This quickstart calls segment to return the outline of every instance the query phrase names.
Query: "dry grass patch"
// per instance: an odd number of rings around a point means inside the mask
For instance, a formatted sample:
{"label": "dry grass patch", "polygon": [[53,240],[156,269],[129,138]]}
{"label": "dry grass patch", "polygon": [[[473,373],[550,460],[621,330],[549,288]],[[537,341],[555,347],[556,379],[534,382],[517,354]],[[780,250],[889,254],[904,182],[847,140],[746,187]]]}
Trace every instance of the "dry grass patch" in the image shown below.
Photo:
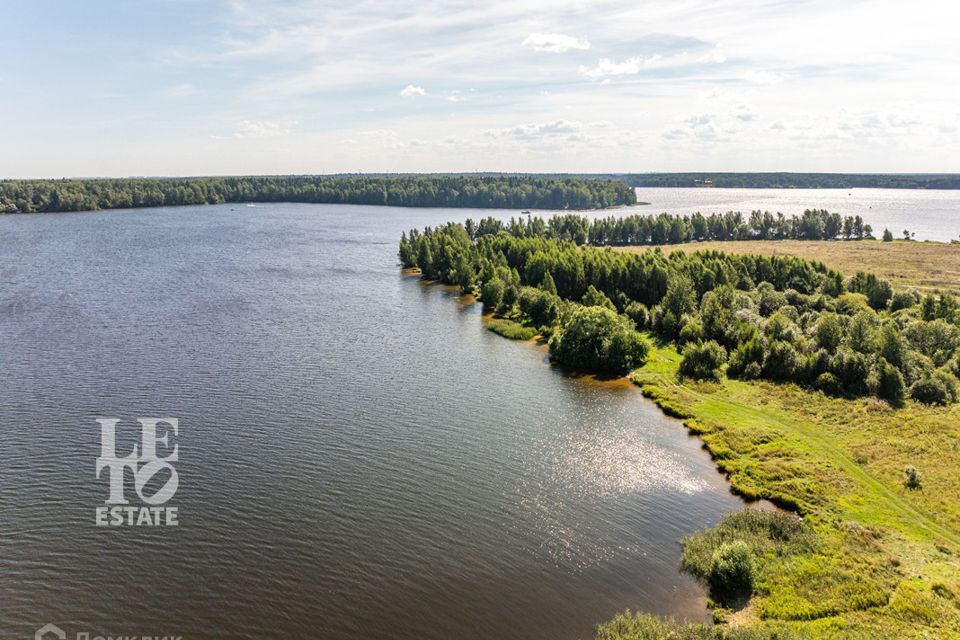
{"label": "dry grass patch", "polygon": [[[764,240],[745,241],[718,241],[687,243],[659,247],[667,254],[678,251],[716,250],[739,254],[786,255],[819,261],[847,276],[859,271],[867,271],[889,280],[897,287],[915,287],[922,290],[944,289],[960,292],[960,245],[929,242],[834,241]],[[651,251],[654,247],[618,247],[619,251],[640,252]]]}

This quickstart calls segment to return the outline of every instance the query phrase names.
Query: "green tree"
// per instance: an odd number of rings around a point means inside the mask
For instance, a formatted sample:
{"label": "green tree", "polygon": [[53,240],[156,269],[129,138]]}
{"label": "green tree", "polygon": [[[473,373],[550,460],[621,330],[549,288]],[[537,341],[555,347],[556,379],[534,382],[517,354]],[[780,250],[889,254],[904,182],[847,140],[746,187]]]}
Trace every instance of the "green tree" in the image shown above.
{"label": "green tree", "polygon": [[588,288],[581,301],[584,306],[597,306],[606,308],[616,312],[616,307],[612,301],[602,292],[598,290],[591,284]]}
{"label": "green tree", "polygon": [[495,278],[484,283],[481,289],[481,298],[485,307],[492,309],[498,309],[503,300],[506,287],[502,280]]}
{"label": "green tree", "polygon": [[550,356],[557,362],[579,368],[622,373],[645,362],[649,348],[646,342],[634,330],[629,320],[602,306],[577,307],[567,325],[550,338]]}
{"label": "green tree", "polygon": [[679,370],[681,375],[695,379],[711,379],[718,380],[720,376],[720,369],[727,359],[727,354],[725,349],[715,341],[711,340],[705,343],[701,341],[687,343],[683,349]]}
{"label": "green tree", "polygon": [[878,375],[878,389],[877,393],[878,397],[887,400],[891,406],[898,407],[903,405],[906,395],[906,386],[902,375],[899,370],[882,357],[878,361],[877,371]]}
{"label": "green tree", "polygon": [[557,287],[551,274],[548,270],[544,276],[540,286],[544,291],[553,295],[557,295]]}

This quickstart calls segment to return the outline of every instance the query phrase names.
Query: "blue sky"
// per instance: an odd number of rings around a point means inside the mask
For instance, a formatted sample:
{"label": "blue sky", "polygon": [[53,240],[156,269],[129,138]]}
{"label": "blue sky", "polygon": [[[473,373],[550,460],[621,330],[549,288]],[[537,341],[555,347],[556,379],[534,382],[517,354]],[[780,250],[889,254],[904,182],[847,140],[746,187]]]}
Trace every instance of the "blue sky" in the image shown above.
{"label": "blue sky", "polygon": [[356,171],[649,171],[717,170],[870,171],[960,171],[960,5],[945,1],[786,1],[698,0],[418,2],[204,2],[198,0],[69,2],[0,0],[0,176],[19,177],[305,173]]}

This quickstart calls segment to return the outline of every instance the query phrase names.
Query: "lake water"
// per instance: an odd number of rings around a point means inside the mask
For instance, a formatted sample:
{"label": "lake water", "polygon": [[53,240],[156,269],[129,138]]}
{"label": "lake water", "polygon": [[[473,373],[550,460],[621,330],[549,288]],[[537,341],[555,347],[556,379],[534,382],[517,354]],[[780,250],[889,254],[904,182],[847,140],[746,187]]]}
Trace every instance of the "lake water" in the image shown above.
{"label": "lake water", "polygon": [[[507,341],[483,329],[479,305],[400,273],[395,255],[400,230],[487,214],[475,211],[276,204],[0,217],[0,638],[26,638],[48,622],[73,634],[251,638],[569,640],[592,637],[592,626],[626,607],[705,621],[704,590],[679,571],[679,539],[740,506],[695,440],[627,384],[572,377],[549,365],[542,347]],[[179,508],[180,527],[95,527],[95,511],[109,496],[107,476],[95,477],[101,436],[96,417],[121,418],[119,452],[129,452],[138,416],[179,418],[178,492],[167,505]],[[127,497],[138,503],[128,474]]]}
{"label": "lake water", "polygon": [[915,233],[918,240],[946,241],[960,239],[960,190],[832,189],[781,189],[649,188],[636,189],[638,200],[651,204],[635,208],[637,212],[688,214],[698,211],[704,214],[718,212],[764,210],[799,215],[806,209],[817,208],[848,215],[860,215],[873,227],[875,236],[880,237],[884,228],[888,228],[900,239],[905,228]]}

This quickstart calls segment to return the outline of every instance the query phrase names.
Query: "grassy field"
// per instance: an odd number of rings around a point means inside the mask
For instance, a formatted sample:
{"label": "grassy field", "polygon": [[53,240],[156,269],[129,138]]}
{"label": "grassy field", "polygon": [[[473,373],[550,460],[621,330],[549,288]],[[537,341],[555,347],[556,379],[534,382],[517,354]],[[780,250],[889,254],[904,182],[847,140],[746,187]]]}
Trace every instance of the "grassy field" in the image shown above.
{"label": "grassy field", "polygon": [[[897,287],[909,286],[924,290],[945,289],[960,291],[960,246],[942,243],[896,241],[888,243],[877,241],[802,241],[790,240],[778,241],[757,240],[690,243],[660,247],[666,254],[675,251],[719,250],[734,253],[748,253],[764,255],[791,255],[819,261],[845,274],[851,274],[861,270],[869,271],[889,280]],[[638,252],[651,251],[652,247],[640,246],[617,248],[622,251]]]}
{"label": "grassy field", "polygon": [[[758,628],[784,625],[805,637],[841,637],[900,638],[960,638],[960,406],[933,408],[911,403],[898,411],[875,399],[846,400],[829,397],[794,386],[723,379],[720,383],[694,383],[677,380],[679,356],[672,346],[655,347],[646,366],[633,373],[633,380],[667,412],[684,418],[688,427],[699,435],[736,490],[747,497],[766,498],[802,513],[820,541],[817,549],[808,553],[764,559],[754,597],[745,608],[729,616],[733,625]],[[920,470],[923,489],[906,489],[904,471],[908,465]]]}

